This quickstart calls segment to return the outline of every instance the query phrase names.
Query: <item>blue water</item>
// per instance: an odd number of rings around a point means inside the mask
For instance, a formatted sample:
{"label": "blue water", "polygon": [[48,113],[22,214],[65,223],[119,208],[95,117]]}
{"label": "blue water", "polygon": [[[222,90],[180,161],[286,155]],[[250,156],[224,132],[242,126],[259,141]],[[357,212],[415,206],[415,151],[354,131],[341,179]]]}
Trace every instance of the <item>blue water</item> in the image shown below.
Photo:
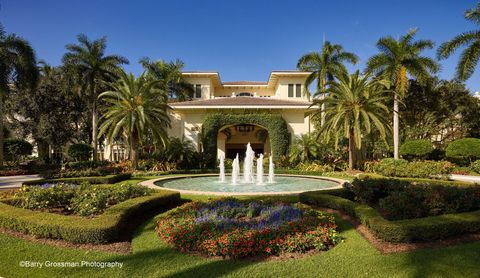
{"label": "blue water", "polygon": [[297,177],[275,176],[275,183],[270,184],[266,183],[261,185],[240,183],[236,185],[230,184],[230,177],[227,175],[225,183],[221,183],[218,177],[214,176],[207,177],[189,177],[156,182],[155,184],[160,187],[179,190],[203,191],[216,192],[282,192],[307,191],[331,188],[339,185],[337,182],[326,180],[301,177]]}

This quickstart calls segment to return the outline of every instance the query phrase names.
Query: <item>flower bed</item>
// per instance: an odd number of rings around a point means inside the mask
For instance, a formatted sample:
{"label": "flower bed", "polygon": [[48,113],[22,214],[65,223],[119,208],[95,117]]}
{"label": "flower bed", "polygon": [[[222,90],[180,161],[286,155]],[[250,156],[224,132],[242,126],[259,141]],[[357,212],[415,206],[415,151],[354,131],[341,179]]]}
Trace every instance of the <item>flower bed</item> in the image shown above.
{"label": "flower bed", "polygon": [[164,216],[160,218],[156,231],[159,237],[182,252],[192,252],[210,256],[217,256],[233,258],[241,258],[262,255],[278,255],[284,253],[302,253],[312,250],[327,250],[334,246],[340,239],[336,231],[336,225],[332,216],[298,205],[293,205],[281,203],[255,202],[247,202],[229,198],[206,203],[200,202],[189,203],[171,211]]}

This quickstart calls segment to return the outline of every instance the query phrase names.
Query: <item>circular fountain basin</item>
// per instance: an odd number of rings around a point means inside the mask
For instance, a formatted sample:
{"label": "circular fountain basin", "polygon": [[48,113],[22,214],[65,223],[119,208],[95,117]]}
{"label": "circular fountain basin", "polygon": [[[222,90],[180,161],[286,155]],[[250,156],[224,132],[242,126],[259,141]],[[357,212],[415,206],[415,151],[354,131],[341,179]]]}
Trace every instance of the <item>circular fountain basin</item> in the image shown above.
{"label": "circular fountain basin", "polygon": [[223,196],[246,195],[275,195],[296,194],[308,191],[314,191],[330,189],[341,188],[344,180],[316,176],[284,175],[275,175],[275,183],[267,183],[267,175],[263,184],[255,184],[239,182],[238,184],[231,184],[231,177],[227,176],[225,182],[220,182],[217,174],[208,174],[206,175],[186,175],[171,177],[166,177],[147,181],[140,183],[151,188],[177,191],[184,194],[219,195]]}

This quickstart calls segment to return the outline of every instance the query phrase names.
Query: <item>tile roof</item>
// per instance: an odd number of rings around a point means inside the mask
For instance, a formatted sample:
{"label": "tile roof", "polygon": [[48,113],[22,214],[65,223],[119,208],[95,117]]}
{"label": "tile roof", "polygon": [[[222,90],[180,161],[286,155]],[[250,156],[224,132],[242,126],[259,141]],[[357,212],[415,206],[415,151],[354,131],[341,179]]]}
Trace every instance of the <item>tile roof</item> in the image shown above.
{"label": "tile roof", "polygon": [[313,103],[303,100],[291,100],[275,98],[261,97],[222,97],[220,98],[188,101],[172,103],[170,104],[173,108],[180,107],[195,107],[212,106],[216,107],[221,106],[266,106],[275,106],[302,107],[309,106]]}

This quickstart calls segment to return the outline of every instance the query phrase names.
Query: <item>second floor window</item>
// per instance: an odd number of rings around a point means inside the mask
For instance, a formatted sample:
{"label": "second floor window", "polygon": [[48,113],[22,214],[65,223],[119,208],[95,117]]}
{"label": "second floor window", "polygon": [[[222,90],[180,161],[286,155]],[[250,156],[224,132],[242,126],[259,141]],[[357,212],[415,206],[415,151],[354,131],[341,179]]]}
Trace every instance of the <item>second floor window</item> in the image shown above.
{"label": "second floor window", "polygon": [[200,98],[202,97],[201,86],[200,84],[196,84],[195,87],[195,92],[194,97],[196,98]]}
{"label": "second floor window", "polygon": [[302,97],[302,85],[300,84],[288,84],[288,97],[290,98],[295,98],[293,97],[300,98]]}

